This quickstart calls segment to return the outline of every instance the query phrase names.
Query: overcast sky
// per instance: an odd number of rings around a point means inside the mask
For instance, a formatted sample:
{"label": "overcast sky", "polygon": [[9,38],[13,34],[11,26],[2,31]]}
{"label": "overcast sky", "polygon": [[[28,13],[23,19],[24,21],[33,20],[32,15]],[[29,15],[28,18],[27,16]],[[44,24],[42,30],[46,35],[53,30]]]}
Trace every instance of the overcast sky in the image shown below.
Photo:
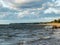
{"label": "overcast sky", "polygon": [[0,24],[2,24],[6,23],[4,24],[9,23],[15,23],[13,22],[20,23],[33,22],[40,22],[51,21],[51,20],[60,18],[60,0],[0,0]]}

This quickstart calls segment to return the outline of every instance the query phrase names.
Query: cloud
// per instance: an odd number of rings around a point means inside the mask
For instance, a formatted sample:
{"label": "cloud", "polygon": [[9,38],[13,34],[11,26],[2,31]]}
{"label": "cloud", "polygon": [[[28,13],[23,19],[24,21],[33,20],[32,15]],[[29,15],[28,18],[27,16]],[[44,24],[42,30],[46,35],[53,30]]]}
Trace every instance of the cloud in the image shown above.
{"label": "cloud", "polygon": [[60,14],[60,10],[55,8],[49,8],[45,10],[44,13],[47,14],[55,13],[56,14]]}
{"label": "cloud", "polygon": [[31,18],[32,17],[39,17],[42,10],[44,10],[44,7],[40,7],[42,8],[36,8],[26,9],[22,11],[19,12],[17,16],[17,18],[22,18],[27,17]]}
{"label": "cloud", "polygon": [[[7,13],[6,20],[8,16],[10,20],[11,19],[13,18],[15,19],[19,18],[17,19],[26,18],[31,18],[29,19],[34,18],[32,19],[36,18],[40,18],[40,17],[45,9],[46,9],[46,6],[50,7],[51,6],[52,8],[53,4],[48,1],[48,2],[45,0],[44,1],[40,0],[30,0],[26,1],[28,0],[21,0],[23,1],[18,0],[20,1],[14,0],[2,0],[0,1],[2,5],[2,8],[1,6],[0,11],[4,13],[5,11],[6,15]],[[44,2],[45,1],[47,2]],[[47,3],[48,3],[48,4],[47,5]],[[22,9],[21,10],[21,8],[22,8]],[[47,12],[47,11],[46,10],[46,12]]]}
{"label": "cloud", "polygon": [[34,7],[38,5],[39,5],[41,0],[1,0],[0,3],[1,3],[3,7],[7,7],[12,9],[13,7],[13,9],[20,8],[25,8]]}
{"label": "cloud", "polygon": [[15,0],[15,1],[13,2],[18,4],[18,3],[22,4],[23,3],[27,3],[37,1],[41,1],[39,0],[17,0],[19,1]]}
{"label": "cloud", "polygon": [[8,15],[5,13],[0,12],[0,19],[2,19]]}
{"label": "cloud", "polygon": [[44,12],[46,15],[47,13],[52,14],[50,13],[60,14],[60,0],[52,0],[53,2],[52,4],[52,2],[48,4],[48,3],[46,4],[50,5],[48,7]]}
{"label": "cloud", "polygon": [[55,3],[56,5],[54,6],[60,6],[60,0],[56,0]]}
{"label": "cloud", "polygon": [[[60,13],[60,0],[0,0],[0,21],[1,19],[4,20],[17,20],[21,21],[24,20],[22,21],[26,20],[27,21],[28,19],[29,23],[32,19],[34,21],[40,20],[41,21],[45,19],[46,20],[51,20],[49,18],[47,19],[43,18],[45,17],[54,17],[55,16],[55,18],[60,17],[58,16]],[[57,15],[55,15],[55,14],[56,14]],[[41,20],[41,18],[42,18],[42,19]],[[52,18],[52,19],[53,19],[54,18]],[[29,20],[30,20],[30,21],[29,22]]]}

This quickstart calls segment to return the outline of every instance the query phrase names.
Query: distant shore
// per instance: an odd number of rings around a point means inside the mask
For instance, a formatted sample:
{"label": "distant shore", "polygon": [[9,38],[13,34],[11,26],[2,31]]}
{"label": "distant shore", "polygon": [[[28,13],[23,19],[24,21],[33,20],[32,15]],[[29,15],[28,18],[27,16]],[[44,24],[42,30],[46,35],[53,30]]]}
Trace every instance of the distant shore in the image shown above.
{"label": "distant shore", "polygon": [[13,23],[9,24],[2,24],[1,23],[0,28],[13,28],[17,29],[26,28],[30,28],[30,29],[34,28],[38,29],[36,28],[42,28],[46,26],[51,26],[55,28],[60,28],[60,23]]}

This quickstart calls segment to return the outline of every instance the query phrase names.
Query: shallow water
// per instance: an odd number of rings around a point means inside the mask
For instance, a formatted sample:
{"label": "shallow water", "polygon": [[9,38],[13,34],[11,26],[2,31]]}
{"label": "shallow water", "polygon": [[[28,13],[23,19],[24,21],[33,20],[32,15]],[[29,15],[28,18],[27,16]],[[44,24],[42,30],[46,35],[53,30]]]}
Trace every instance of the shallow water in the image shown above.
{"label": "shallow water", "polygon": [[60,45],[60,29],[38,29],[34,30],[30,29],[26,29],[22,30],[23,29],[12,29],[8,28],[10,29],[0,29],[0,45]]}

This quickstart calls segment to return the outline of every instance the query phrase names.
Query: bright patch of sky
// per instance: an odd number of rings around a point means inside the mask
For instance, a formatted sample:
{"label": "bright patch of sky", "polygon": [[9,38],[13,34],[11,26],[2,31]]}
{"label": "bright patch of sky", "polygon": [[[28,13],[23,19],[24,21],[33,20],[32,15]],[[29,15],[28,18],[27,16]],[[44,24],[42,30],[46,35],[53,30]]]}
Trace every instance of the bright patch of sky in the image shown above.
{"label": "bright patch of sky", "polygon": [[51,21],[51,20],[60,18],[60,0],[0,0],[0,24],[3,23],[14,23],[12,22],[20,23],[33,22],[40,22]]}

